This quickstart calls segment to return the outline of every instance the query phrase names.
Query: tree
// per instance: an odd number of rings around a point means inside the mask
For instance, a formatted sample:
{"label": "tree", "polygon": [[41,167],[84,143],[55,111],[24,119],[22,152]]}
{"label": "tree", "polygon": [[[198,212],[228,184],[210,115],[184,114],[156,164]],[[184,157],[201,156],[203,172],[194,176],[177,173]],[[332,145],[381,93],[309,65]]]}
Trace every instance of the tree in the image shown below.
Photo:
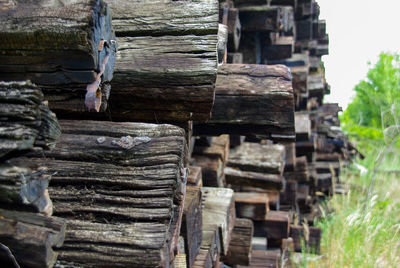
{"label": "tree", "polygon": [[367,72],[367,78],[356,85],[354,89],[356,94],[353,100],[344,112],[341,118],[344,130],[351,136],[359,138],[364,138],[376,140],[383,140],[386,128],[390,126],[396,125],[398,108],[400,103],[400,57],[398,54],[384,53],[380,53],[378,62]]}

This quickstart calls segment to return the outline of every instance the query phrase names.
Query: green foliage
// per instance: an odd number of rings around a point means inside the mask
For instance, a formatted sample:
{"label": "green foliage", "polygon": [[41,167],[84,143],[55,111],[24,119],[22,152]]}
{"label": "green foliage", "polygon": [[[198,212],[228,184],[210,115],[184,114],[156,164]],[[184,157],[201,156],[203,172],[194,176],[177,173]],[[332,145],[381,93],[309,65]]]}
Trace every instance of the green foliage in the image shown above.
{"label": "green foliage", "polygon": [[[356,85],[354,89],[356,94],[352,102],[348,106],[341,117],[342,126],[345,131],[351,136],[358,139],[383,140],[386,133],[383,131],[390,126],[398,124],[397,122],[400,109],[400,57],[398,54],[380,53],[378,62],[367,72],[367,79]],[[398,134],[397,129],[393,130],[388,134]]]}

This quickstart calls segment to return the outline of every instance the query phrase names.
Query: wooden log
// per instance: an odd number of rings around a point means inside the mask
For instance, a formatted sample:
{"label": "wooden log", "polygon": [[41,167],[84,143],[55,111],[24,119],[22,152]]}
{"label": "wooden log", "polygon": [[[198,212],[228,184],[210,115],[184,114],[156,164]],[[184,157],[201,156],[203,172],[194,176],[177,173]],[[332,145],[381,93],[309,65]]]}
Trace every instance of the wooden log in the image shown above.
{"label": "wooden log", "polygon": [[263,221],[254,221],[254,232],[255,236],[263,236],[268,238],[266,239],[281,239],[289,237],[290,219],[288,212],[280,211],[276,211],[270,210]]}
{"label": "wooden log", "polygon": [[33,148],[35,146],[46,148],[52,147],[54,143],[60,135],[60,128],[58,124],[56,116],[47,108],[41,89],[32,84],[29,82],[0,82],[0,136],[0,158],[7,158],[11,155],[15,156]]}
{"label": "wooden log", "polygon": [[240,146],[232,150],[228,162],[228,166],[233,168],[237,168],[243,171],[257,172],[261,173],[282,175],[284,170],[285,162],[285,147],[281,145],[266,145],[254,143],[245,142]]}
{"label": "wooden log", "polygon": [[256,220],[264,220],[269,210],[269,201],[267,193],[243,192],[235,192],[235,200],[236,216],[240,218],[244,218]]}
{"label": "wooden log", "polygon": [[202,193],[204,197],[203,208],[203,215],[202,219],[203,223],[203,230],[213,230],[217,231],[220,235],[221,239],[220,240],[221,255],[225,256],[228,252],[228,248],[236,216],[235,215],[235,204],[234,199],[233,190],[224,188],[218,188],[202,187]]}
{"label": "wooden log", "polygon": [[232,237],[229,245],[229,249],[227,255],[222,258],[222,261],[226,264],[231,266],[234,265],[249,265],[250,261],[251,253],[252,239],[254,230],[253,229],[253,221],[246,219],[242,219],[236,218],[234,228],[232,233]]}
{"label": "wooden log", "polygon": [[250,267],[259,268],[264,267],[279,268],[280,266],[281,253],[280,250],[265,250],[267,251],[261,250],[253,250],[251,254],[250,266],[244,266],[238,265],[237,268],[241,268]]}
{"label": "wooden log", "polygon": [[178,239],[185,195],[186,171],[183,167],[186,143],[183,129],[170,125],[158,125],[138,123],[123,123],[84,121],[62,121],[61,126],[64,132],[53,150],[42,154],[30,154],[29,164],[47,166],[50,173],[54,174],[49,189],[50,195],[54,197],[55,214],[68,219],[68,225],[66,241],[60,252],[60,261],[82,266],[149,267],[167,267],[173,259],[174,250]]}
{"label": "wooden log", "polygon": [[294,124],[294,116],[293,111],[294,107],[293,92],[291,85],[291,78],[289,69],[283,66],[252,65],[236,64],[225,64],[219,68],[216,86],[216,92],[215,103],[212,112],[212,118],[205,124],[196,124],[194,130],[194,134],[199,135],[218,135],[222,134],[255,135],[262,137],[271,138],[277,140],[289,140],[293,139]]}
{"label": "wooden log", "polygon": [[47,1],[41,1],[29,2],[21,0],[13,1],[12,5],[2,6],[0,21],[1,26],[0,31],[2,41],[0,45],[0,80],[29,80],[37,84],[54,85],[74,83],[90,83],[94,82],[102,64],[107,56],[102,81],[110,81],[112,77],[114,61],[114,52],[112,48],[113,31],[111,25],[111,18],[108,6],[104,1],[88,1],[84,0],[55,2]]}
{"label": "wooden log", "polygon": [[184,211],[182,221],[181,233],[184,239],[185,245],[185,251],[187,258],[187,267],[192,267],[195,261],[196,257],[199,253],[201,245],[202,237],[202,222],[201,191],[199,187],[187,186],[186,190],[186,194],[184,206]]}
{"label": "wooden log", "polygon": [[170,121],[181,122],[190,120],[205,121],[209,118],[214,98],[214,89],[217,67],[218,1],[169,1],[155,0],[148,1],[112,0],[108,2],[113,15],[112,22],[116,31],[119,48],[116,58],[116,68],[112,84],[113,90],[111,94],[110,112],[113,119],[121,121],[133,121],[141,120],[157,122],[164,121]]}
{"label": "wooden log", "polygon": [[224,171],[225,175],[226,184],[233,188],[250,186],[251,187],[257,187],[266,190],[275,190],[279,191],[284,188],[285,180],[281,175],[264,173],[243,171],[234,168],[226,167]]}
{"label": "wooden log", "polygon": [[[301,252],[305,250],[317,254],[319,254],[320,250],[320,243],[321,239],[322,231],[321,229],[317,227],[303,226],[299,226],[291,225],[290,228],[290,235],[293,239],[294,243],[294,248],[296,252]],[[302,248],[301,244],[304,244],[306,248]]]}
{"label": "wooden log", "polygon": [[[65,220],[57,217],[48,217],[38,214],[23,212],[12,211],[0,209],[0,243],[9,249],[14,257],[16,262],[23,267],[52,267],[56,261],[58,253],[54,249],[61,247],[64,240],[66,224]],[[0,252],[0,260],[5,267],[14,267],[15,265],[8,254],[4,251],[4,246]]]}

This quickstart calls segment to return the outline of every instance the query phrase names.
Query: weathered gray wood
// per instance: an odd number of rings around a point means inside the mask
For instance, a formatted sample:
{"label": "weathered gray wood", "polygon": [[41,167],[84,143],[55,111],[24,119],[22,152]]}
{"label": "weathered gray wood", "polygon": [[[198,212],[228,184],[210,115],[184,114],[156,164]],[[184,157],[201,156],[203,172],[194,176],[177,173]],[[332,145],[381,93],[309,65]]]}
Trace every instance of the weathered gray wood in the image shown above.
{"label": "weathered gray wood", "polygon": [[52,147],[54,143],[60,134],[60,128],[58,124],[56,116],[50,111],[43,100],[43,93],[39,88],[29,82],[0,82],[0,158],[7,157],[8,154],[19,154],[36,146],[40,146],[44,148]]}
{"label": "weathered gray wood", "polygon": [[2,163],[0,166],[0,207],[7,208],[11,208],[20,210],[33,211],[49,216],[53,214],[53,205],[48,192],[48,186],[51,176],[44,167],[40,167],[36,170],[32,170],[21,165],[14,165],[11,163]]}
{"label": "weathered gray wood", "polygon": [[228,166],[233,168],[237,168],[243,171],[257,172],[261,173],[270,174],[275,174],[282,175],[284,170],[285,162],[285,155],[286,151],[284,146],[280,145],[266,145],[246,142],[231,151],[228,162]]}
{"label": "weathered gray wood", "polygon": [[263,137],[275,139],[292,139],[294,128],[294,103],[290,72],[288,68],[283,66],[251,65],[239,64],[225,64],[219,68],[216,87],[216,95],[211,120],[204,124],[195,124],[194,129],[194,134],[202,135],[236,134],[241,135],[257,135]]}
{"label": "weathered gray wood", "polygon": [[[12,211],[0,209],[0,243],[8,247],[14,256],[17,263],[22,267],[52,267],[56,261],[58,253],[53,249],[62,246],[64,240],[66,224],[65,220],[57,217],[48,217],[32,213]],[[3,248],[0,252],[0,258],[1,262],[4,267],[14,267],[14,266]]]}
{"label": "weathered gray wood", "polygon": [[251,254],[252,239],[254,230],[253,223],[250,219],[241,219],[237,218],[235,221],[234,230],[233,228],[232,237],[229,246],[228,254],[221,259],[226,264],[231,266],[234,265],[249,265]]}
{"label": "weathered gray wood", "polygon": [[228,34],[228,26],[223,24],[219,24],[218,37],[218,43],[217,47],[218,57],[218,64],[221,64],[226,63],[227,52]]}
{"label": "weathered gray wood", "polygon": [[[53,198],[55,214],[67,218],[70,222],[66,242],[60,252],[60,263],[70,262],[87,267],[102,267],[111,265],[117,267],[167,267],[173,260],[183,214],[183,201],[185,197],[186,171],[183,167],[186,143],[183,129],[170,125],[160,125],[137,123],[122,123],[87,121],[60,121],[64,132],[52,152],[36,153],[30,154],[29,163],[33,165],[45,165],[54,178],[49,187],[50,194]],[[72,234],[77,237],[72,239]],[[145,237],[140,239],[135,236]]]}
{"label": "weathered gray wood", "polygon": [[114,53],[113,48],[107,49],[100,49],[102,40],[106,41],[107,45],[112,46],[113,32],[111,26],[111,17],[107,4],[101,0],[97,1],[80,0],[76,1],[63,0],[59,1],[34,1],[18,0],[9,5],[4,5],[0,11],[0,34],[1,38],[0,47],[0,79],[9,81],[18,80],[30,80],[35,83],[49,85],[76,83],[89,83],[94,82],[104,60],[108,56],[108,60],[105,66],[101,81],[110,81],[112,77],[114,61]]}
{"label": "weathered gray wood", "polygon": [[234,194],[233,190],[225,188],[220,188],[202,187],[202,193],[204,197],[202,218],[204,230],[215,230],[220,234],[221,240],[220,239],[221,245],[221,255],[226,255],[228,251],[228,248],[236,216],[235,215],[235,207]]}

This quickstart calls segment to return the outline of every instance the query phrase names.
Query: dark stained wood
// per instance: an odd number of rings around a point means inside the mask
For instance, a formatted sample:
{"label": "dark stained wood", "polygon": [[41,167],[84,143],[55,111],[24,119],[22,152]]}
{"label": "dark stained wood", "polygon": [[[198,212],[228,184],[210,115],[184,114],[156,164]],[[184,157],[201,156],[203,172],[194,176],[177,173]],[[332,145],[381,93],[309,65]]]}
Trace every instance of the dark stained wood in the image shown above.
{"label": "dark stained wood", "polygon": [[288,68],[281,66],[253,65],[236,64],[224,64],[219,68],[216,86],[216,93],[214,106],[212,112],[212,118],[205,124],[195,124],[194,129],[194,134],[199,135],[214,135],[225,134],[252,135],[279,140],[288,140],[293,139],[294,129],[294,105],[293,92],[291,84],[291,76]]}
{"label": "dark stained wood", "polygon": [[253,6],[239,7],[239,16],[241,23],[243,32],[256,32],[267,31],[278,32],[283,31],[287,32],[292,30],[288,28],[293,28],[293,8],[288,6],[275,6],[261,5],[259,6]]}
{"label": "dark stained wood", "polygon": [[215,156],[193,155],[193,164],[197,166],[201,167],[202,175],[202,182],[203,186],[214,187],[224,187],[225,183],[224,168],[224,164],[219,156]]}
{"label": "dark stained wood", "polygon": [[[264,0],[234,0],[234,5],[238,7],[242,6],[257,5],[264,5],[268,2]],[[271,5],[286,6],[291,6],[295,7],[297,4],[297,0],[271,0],[273,1],[269,1]]]}
{"label": "dark stained wood", "polygon": [[269,203],[268,194],[264,193],[246,192],[235,192],[235,200],[236,216],[240,218],[244,218],[256,220],[264,220],[269,210]]}
{"label": "dark stained wood", "polygon": [[214,99],[214,89],[217,67],[218,1],[167,1],[155,0],[147,1],[111,0],[109,3],[113,18],[112,22],[115,27],[119,49],[116,58],[116,67],[112,84],[110,111],[112,118],[121,121],[176,121],[180,122],[190,120],[205,121],[209,118]]}
{"label": "dark stained wood", "polygon": [[251,251],[253,232],[254,232],[253,227],[253,222],[248,219],[242,219],[236,218],[231,240],[229,245],[229,249],[227,255],[222,258],[222,261],[226,264],[231,266],[234,265],[249,265],[251,256]]}
{"label": "dark stained wood", "polygon": [[285,205],[293,206],[294,208],[297,202],[297,190],[298,182],[294,180],[291,180],[287,179],[286,184],[284,191],[280,193],[280,204]]}
{"label": "dark stained wood", "polygon": [[241,35],[241,24],[239,18],[239,10],[236,8],[229,8],[228,11],[228,18],[227,22],[228,30],[228,51],[233,52],[237,51],[239,46]]}
{"label": "dark stained wood", "polygon": [[289,237],[290,221],[289,213],[282,211],[276,211],[270,210],[263,221],[254,221],[254,230],[255,236],[263,236],[268,238],[266,239],[281,239]]}
{"label": "dark stained wood", "polygon": [[202,212],[201,191],[199,187],[191,186],[187,186],[186,191],[186,195],[185,199],[183,216],[182,220],[181,235],[183,236],[185,244],[185,250],[187,262],[187,267],[192,267],[195,261],[196,257],[199,253],[202,239]]}
{"label": "dark stained wood", "polygon": [[36,154],[30,154],[29,163],[33,165],[45,165],[53,176],[49,189],[50,196],[54,197],[54,214],[68,219],[68,226],[66,240],[60,251],[60,262],[73,262],[77,265],[104,267],[111,265],[117,267],[135,266],[140,267],[167,267],[173,259],[178,239],[185,195],[186,171],[183,167],[185,156],[185,132],[180,128],[170,125],[158,125],[139,123],[121,123],[90,121],[61,121],[61,126],[64,131],[53,151]]}
{"label": "dark stained wood", "polygon": [[235,207],[234,194],[233,190],[225,188],[220,188],[202,187],[202,193],[204,197],[202,217],[203,225],[203,230],[217,231],[220,236],[220,243],[221,255],[225,256],[228,252],[228,248],[236,216],[235,215]]}
{"label": "dark stained wood", "polygon": [[2,6],[0,17],[0,34],[2,41],[0,45],[0,80],[30,80],[34,83],[52,85],[74,83],[90,83],[94,81],[107,54],[109,58],[105,66],[101,81],[110,81],[112,77],[114,61],[114,55],[113,50],[99,49],[104,41],[110,46],[112,46],[113,33],[111,23],[110,11],[106,3],[102,1],[84,1],[86,0],[56,2],[19,0],[10,5]]}
{"label": "dark stained wood", "polygon": [[[58,254],[54,249],[62,246],[64,240],[66,224],[65,220],[57,217],[47,217],[39,214],[23,212],[12,211],[0,209],[0,243],[9,248],[15,258],[16,262],[22,267],[52,267],[56,261]],[[0,252],[0,262],[6,267],[15,267],[3,249]]]}
{"label": "dark stained wood", "polygon": [[229,53],[228,51],[227,58],[227,63],[234,64],[239,64],[243,63],[243,54],[239,52],[233,53]]}
{"label": "dark stained wood", "polygon": [[268,62],[270,60],[277,60],[291,58],[294,51],[294,40],[293,36],[281,36],[274,42],[270,45],[265,46],[263,49],[263,58],[264,62]]}

